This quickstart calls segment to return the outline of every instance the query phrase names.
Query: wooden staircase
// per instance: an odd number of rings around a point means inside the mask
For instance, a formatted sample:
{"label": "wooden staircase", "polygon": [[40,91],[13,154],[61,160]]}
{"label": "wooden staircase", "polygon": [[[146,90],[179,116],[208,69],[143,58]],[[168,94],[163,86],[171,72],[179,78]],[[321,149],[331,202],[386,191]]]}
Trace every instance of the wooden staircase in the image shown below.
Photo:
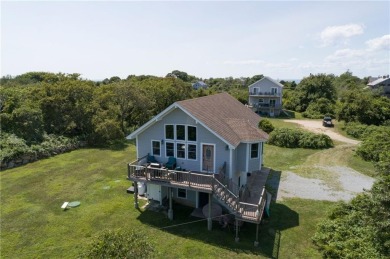
{"label": "wooden staircase", "polygon": [[218,180],[214,178],[213,181],[213,194],[217,201],[231,213],[235,215],[240,220],[249,222],[254,223],[260,223],[263,214],[266,201],[265,192],[265,188],[263,187],[262,193],[259,200],[258,204],[247,203],[240,201],[240,197],[236,195]]}

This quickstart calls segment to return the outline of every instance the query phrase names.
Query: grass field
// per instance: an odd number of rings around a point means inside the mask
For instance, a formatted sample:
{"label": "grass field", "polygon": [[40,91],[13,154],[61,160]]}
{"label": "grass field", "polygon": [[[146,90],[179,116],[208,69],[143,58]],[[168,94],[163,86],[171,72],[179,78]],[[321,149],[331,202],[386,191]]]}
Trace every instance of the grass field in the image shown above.
{"label": "grass field", "polygon": [[[135,229],[147,236],[156,249],[156,257],[167,258],[231,258],[235,257],[246,258],[254,257],[267,258],[319,258],[320,254],[314,248],[310,240],[315,230],[315,226],[333,203],[296,199],[289,199],[282,202],[271,204],[271,218],[260,226],[260,244],[257,248],[253,246],[255,235],[255,225],[247,224],[240,230],[240,243],[234,243],[234,229],[221,229],[215,222],[213,230],[209,232],[205,221],[168,228],[165,227],[197,220],[189,217],[192,208],[174,206],[174,222],[169,221],[164,214],[151,211],[140,211],[133,208],[133,196],[125,193],[130,184],[126,179],[126,163],[135,159],[135,148],[133,144],[129,144],[124,147],[112,150],[108,149],[81,149],[13,169],[1,172],[1,258],[77,258],[93,237],[106,229]],[[295,153],[290,150],[267,147],[268,157],[274,152],[281,154],[285,157],[271,163],[282,163],[281,168],[297,163],[310,156],[311,151],[299,150]],[[81,201],[80,207],[63,211],[60,207],[64,201]]]}

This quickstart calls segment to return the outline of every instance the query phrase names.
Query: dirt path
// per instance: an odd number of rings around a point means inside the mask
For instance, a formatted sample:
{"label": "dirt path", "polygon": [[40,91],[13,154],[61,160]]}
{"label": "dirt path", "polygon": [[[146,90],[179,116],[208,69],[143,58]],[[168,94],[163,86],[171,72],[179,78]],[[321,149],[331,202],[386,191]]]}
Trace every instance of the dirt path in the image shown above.
{"label": "dirt path", "polygon": [[351,156],[354,148],[360,141],[350,139],[339,134],[332,128],[326,128],[322,126],[322,121],[306,120],[284,120],[287,122],[296,123],[300,125],[304,128],[313,132],[326,134],[334,140],[346,143],[341,145],[337,145],[333,148],[319,151],[308,157],[305,162],[297,166],[292,167],[278,175],[278,174],[271,175],[267,183],[274,187],[277,191],[276,199],[281,200],[284,198],[296,197],[306,199],[336,201],[341,200],[348,201],[358,194],[364,191],[364,189],[370,189],[375,179],[362,174],[351,168],[347,164],[345,157]]}
{"label": "dirt path", "polygon": [[356,145],[360,143],[360,141],[351,139],[343,136],[338,133],[332,128],[323,127],[322,125],[322,121],[314,120],[283,120],[286,122],[294,123],[298,124],[302,126],[306,129],[313,132],[318,133],[322,133],[327,135],[334,140]]}

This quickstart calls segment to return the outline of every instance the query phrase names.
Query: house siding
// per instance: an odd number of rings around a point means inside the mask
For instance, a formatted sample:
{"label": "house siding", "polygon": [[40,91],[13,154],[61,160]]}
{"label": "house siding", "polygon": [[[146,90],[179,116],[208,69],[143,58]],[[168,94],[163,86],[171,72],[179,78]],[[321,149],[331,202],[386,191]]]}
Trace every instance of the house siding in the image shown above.
{"label": "house siding", "polygon": [[176,188],[172,188],[173,196],[173,198],[176,202],[187,206],[196,207],[196,201],[197,191],[187,190],[187,196],[186,198],[182,198],[178,197],[178,189]]}
{"label": "house siding", "polygon": [[[275,115],[278,116],[282,108],[282,94],[283,88],[279,85],[272,81],[267,78],[264,78],[256,82],[249,87],[249,98],[248,103],[253,107],[253,111],[257,112],[261,114],[266,114],[271,116]],[[271,100],[275,100],[275,107],[270,107]],[[276,94],[271,94],[273,88],[277,88]],[[259,100],[262,99],[261,103],[262,107],[258,107]],[[258,89],[255,94],[255,88]]]}
{"label": "house siding", "polygon": [[277,88],[278,93],[281,93],[283,88],[273,82],[266,79],[263,80],[259,81],[251,85],[249,88],[250,93],[252,93],[254,92],[254,88],[259,88],[259,91],[264,93],[265,92],[271,92],[272,87],[273,88]]}
{"label": "house siding", "polygon": [[[215,149],[214,153],[215,165],[214,172],[217,174],[225,161],[229,165],[230,159],[229,149],[226,148],[226,144],[207,129],[193,119],[180,109],[175,109],[160,120],[156,122],[153,126],[148,128],[138,135],[137,142],[138,156],[141,157],[152,153],[152,145],[151,141],[154,140],[159,141],[164,140],[164,144],[160,144],[160,156],[154,156],[160,163],[165,163],[169,160],[165,153],[166,142],[171,142],[165,139],[165,124],[174,125],[180,125],[193,126],[197,128],[197,142],[187,142],[190,144],[196,144],[197,148],[196,153],[196,160],[177,158],[175,155],[177,162],[177,166],[179,166],[183,169],[191,171],[201,171],[202,148],[202,144],[215,144]],[[228,166],[226,174],[230,174]],[[186,141],[175,141],[179,143]],[[146,144],[139,144],[144,143]],[[176,144],[175,149],[176,151]]]}

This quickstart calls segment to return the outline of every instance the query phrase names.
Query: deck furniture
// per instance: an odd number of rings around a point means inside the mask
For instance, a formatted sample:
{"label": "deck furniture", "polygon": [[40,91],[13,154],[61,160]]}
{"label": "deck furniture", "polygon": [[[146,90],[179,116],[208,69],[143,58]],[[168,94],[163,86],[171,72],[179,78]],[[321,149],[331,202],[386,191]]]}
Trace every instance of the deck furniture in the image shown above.
{"label": "deck furniture", "polygon": [[165,165],[165,167],[171,170],[173,170],[176,166],[176,158],[174,157],[170,157],[169,156],[168,161]]}

